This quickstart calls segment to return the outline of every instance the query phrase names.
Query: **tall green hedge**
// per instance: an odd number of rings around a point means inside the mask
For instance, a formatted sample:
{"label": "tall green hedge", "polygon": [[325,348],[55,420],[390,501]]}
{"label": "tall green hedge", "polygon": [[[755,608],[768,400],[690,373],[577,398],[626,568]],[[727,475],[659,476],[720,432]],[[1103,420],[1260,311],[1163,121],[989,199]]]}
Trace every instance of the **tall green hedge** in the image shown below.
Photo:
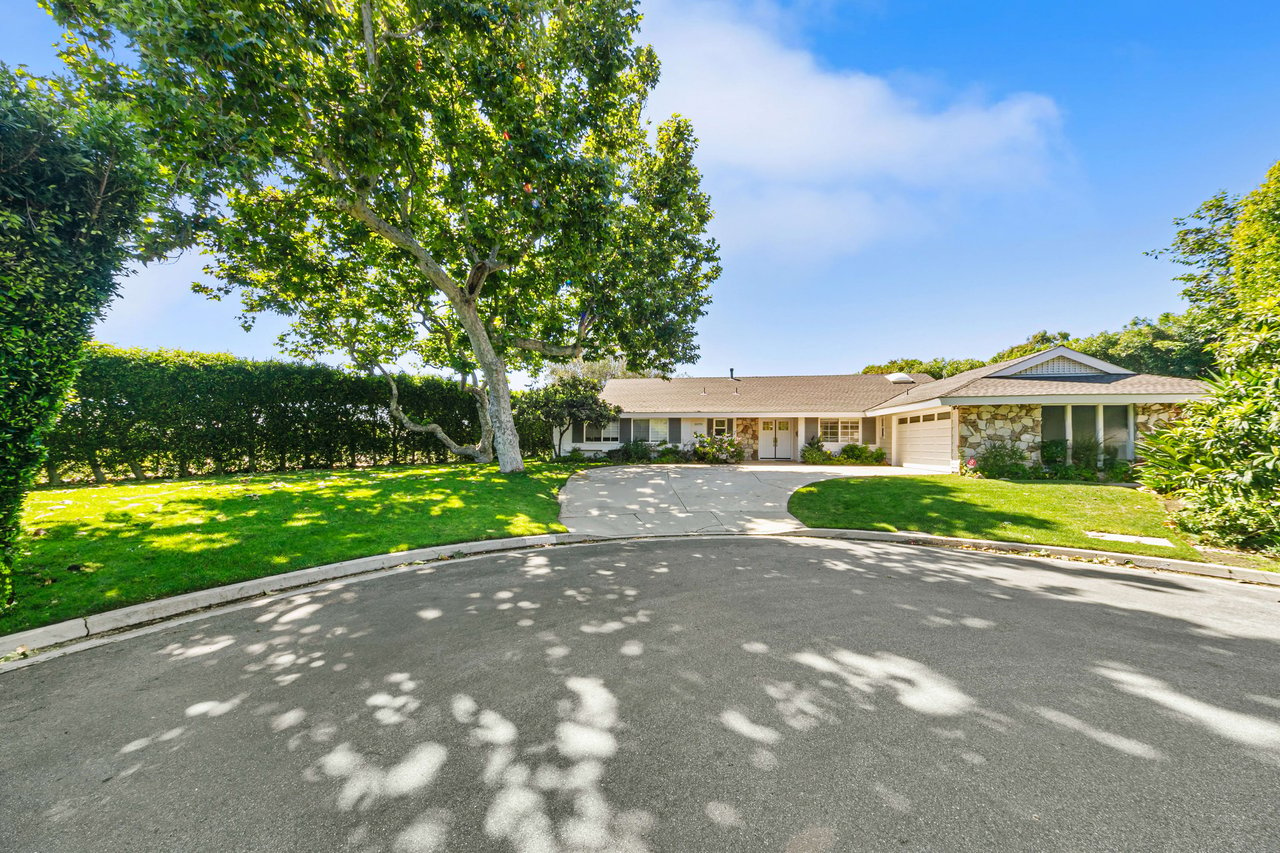
{"label": "tall green hedge", "polygon": [[[432,436],[410,433],[388,415],[388,387],[383,379],[357,375],[320,365],[246,360],[227,355],[165,350],[123,349],[94,342],[88,347],[74,391],[55,427],[44,438],[50,454],[45,466],[47,481],[182,476],[213,473],[258,472],[303,468],[448,461],[447,449]],[[452,382],[435,377],[397,376],[402,406],[412,418],[437,422],[457,441],[476,441],[480,430],[473,398]]]}

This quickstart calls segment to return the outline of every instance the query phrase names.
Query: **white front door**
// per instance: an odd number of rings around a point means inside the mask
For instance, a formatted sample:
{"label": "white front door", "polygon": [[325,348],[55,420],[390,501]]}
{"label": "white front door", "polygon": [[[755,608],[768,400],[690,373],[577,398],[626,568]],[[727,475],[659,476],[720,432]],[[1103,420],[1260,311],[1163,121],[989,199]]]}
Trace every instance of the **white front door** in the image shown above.
{"label": "white front door", "polygon": [[792,430],[794,423],[791,419],[762,419],[760,423],[759,440],[759,459],[792,459]]}

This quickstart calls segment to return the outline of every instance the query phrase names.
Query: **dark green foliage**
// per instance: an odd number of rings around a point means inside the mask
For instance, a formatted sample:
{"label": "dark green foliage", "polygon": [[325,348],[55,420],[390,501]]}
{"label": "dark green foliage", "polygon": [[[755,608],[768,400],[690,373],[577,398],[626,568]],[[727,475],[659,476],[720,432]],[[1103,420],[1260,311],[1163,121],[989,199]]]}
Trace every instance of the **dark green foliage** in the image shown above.
{"label": "dark green foliage", "polygon": [[1211,543],[1280,551],[1280,163],[1274,164],[1261,186],[1237,203],[1220,193],[1200,208],[1192,219],[1203,224],[1181,230],[1174,248],[1195,272],[1185,277],[1188,298],[1215,330],[1214,350],[1225,373],[1210,383],[1207,397],[1186,406],[1184,418],[1143,442],[1145,463],[1138,474],[1144,483],[1181,500],[1183,507],[1176,516],[1181,526]]}
{"label": "dark green foliage", "polygon": [[[563,434],[574,423],[603,426],[619,417],[620,409],[605,402],[600,396],[604,382],[579,376],[570,375],[559,378],[547,385],[521,394],[515,405],[515,414],[518,428],[523,424],[538,425],[538,435],[549,448],[553,441],[552,435],[559,430],[562,445]],[[521,444],[526,448],[530,447],[525,430],[520,428]],[[556,446],[555,451],[560,452],[563,448]]]}
{"label": "dark green foliage", "polygon": [[[163,476],[446,461],[451,457],[444,445],[431,436],[408,431],[388,413],[386,384],[381,378],[352,374],[325,366],[239,359],[228,355],[116,348],[96,343],[89,346],[73,396],[48,438],[50,473],[103,480],[124,477]],[[401,404],[410,415],[430,418],[461,439],[473,440],[480,432],[473,398],[454,383],[437,377],[397,376]]]}
{"label": "dark green foliage", "polygon": [[1077,435],[1073,440],[1071,446],[1071,463],[1076,466],[1095,470],[1099,467],[1102,445],[1094,436],[1083,436]]}
{"label": "dark green foliage", "polygon": [[801,461],[805,464],[825,464],[830,460],[831,455],[823,446],[819,438],[815,435],[807,441],[801,450]]}
{"label": "dark green foliage", "polygon": [[883,364],[869,365],[862,370],[862,374],[885,374],[900,372],[911,374],[924,373],[938,379],[950,376],[982,366],[986,362],[976,359],[948,359],[940,357],[928,360],[910,358],[892,359]]}
{"label": "dark green foliage", "polygon": [[1255,369],[1240,372],[1211,381],[1208,398],[1188,404],[1184,418],[1142,442],[1139,478],[1144,484],[1181,500],[1184,508],[1176,515],[1181,527],[1199,535],[1208,543],[1280,552],[1280,375],[1274,370]]}
{"label": "dark green foliage", "polygon": [[693,453],[674,445],[666,445],[659,449],[652,460],[657,463],[670,464],[688,462],[693,460]]}
{"label": "dark green foliage", "polygon": [[654,454],[654,447],[647,442],[638,440],[622,444],[618,447],[607,451],[605,455],[611,461],[622,463],[639,463],[652,461]]}
{"label": "dark green foliage", "polygon": [[1028,477],[1027,456],[1025,450],[1014,442],[990,442],[982,447],[975,456],[976,464],[975,469],[977,473],[986,478],[1011,479],[1024,478]]}
{"label": "dark green foliage", "polygon": [[838,459],[842,462],[854,464],[884,464],[886,460],[886,452],[881,448],[874,448],[858,443],[850,443],[843,446],[838,455]]}
{"label": "dark green foliage", "polygon": [[1069,444],[1064,440],[1051,440],[1042,442],[1041,447],[1041,460],[1044,465],[1051,468],[1066,464],[1069,451]]}
{"label": "dark green foliage", "polygon": [[150,197],[154,173],[122,111],[90,102],[0,65],[0,611],[13,603],[12,567],[17,555],[18,515],[24,494],[43,457],[42,434],[53,420],[76,374],[80,353],[91,325],[116,292],[116,279],[130,253],[129,240]]}

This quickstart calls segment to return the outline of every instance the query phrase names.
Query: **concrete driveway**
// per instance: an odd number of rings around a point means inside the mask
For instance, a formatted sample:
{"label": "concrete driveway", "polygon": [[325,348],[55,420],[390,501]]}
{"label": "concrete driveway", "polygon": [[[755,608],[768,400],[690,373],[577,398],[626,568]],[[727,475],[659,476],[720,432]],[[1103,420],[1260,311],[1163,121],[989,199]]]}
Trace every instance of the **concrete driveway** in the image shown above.
{"label": "concrete driveway", "polygon": [[803,525],[787,511],[788,498],[795,490],[810,483],[833,478],[917,474],[921,471],[882,466],[817,466],[766,463],[738,465],[648,465],[607,467],[576,473],[560,491],[560,519],[570,532],[592,535],[623,534],[661,534],[731,532],[774,533],[802,529]]}
{"label": "concrete driveway", "polygon": [[175,625],[0,675],[0,845],[6,853],[154,851],[358,851],[372,853],[755,851],[818,853],[856,851],[1280,850],[1275,798],[1280,786],[1280,612],[1275,589],[1143,571],[887,544],[722,536],[605,543],[456,560],[324,587]]}

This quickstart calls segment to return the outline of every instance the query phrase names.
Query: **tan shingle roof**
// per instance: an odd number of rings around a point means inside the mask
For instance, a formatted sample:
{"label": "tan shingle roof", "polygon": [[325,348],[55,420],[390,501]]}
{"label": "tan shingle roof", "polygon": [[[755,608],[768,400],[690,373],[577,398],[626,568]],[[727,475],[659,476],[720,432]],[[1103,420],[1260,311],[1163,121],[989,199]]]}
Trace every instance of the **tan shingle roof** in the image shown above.
{"label": "tan shingle roof", "polygon": [[878,407],[889,408],[940,398],[1036,396],[1095,394],[1115,395],[1162,394],[1195,396],[1204,393],[1204,384],[1198,380],[1147,374],[1113,373],[1070,376],[1037,375],[994,377],[990,375],[1034,356],[1025,356],[984,366],[927,384],[910,388]]}
{"label": "tan shingle roof", "polygon": [[[741,377],[736,381],[727,378],[615,379],[607,381],[602,395],[605,400],[622,408],[624,412],[660,414],[677,412],[729,414],[740,413],[862,413],[901,393],[904,386],[890,383],[884,375],[851,375]],[[933,384],[932,378],[924,374],[913,374],[916,382]]]}
{"label": "tan shingle roof", "polygon": [[1205,393],[1205,385],[1197,380],[1157,375],[1141,374],[1118,375],[1104,374],[1100,375],[1061,377],[995,377],[978,379],[955,391],[942,395],[964,397],[1093,394],[1176,394],[1197,395]]}

